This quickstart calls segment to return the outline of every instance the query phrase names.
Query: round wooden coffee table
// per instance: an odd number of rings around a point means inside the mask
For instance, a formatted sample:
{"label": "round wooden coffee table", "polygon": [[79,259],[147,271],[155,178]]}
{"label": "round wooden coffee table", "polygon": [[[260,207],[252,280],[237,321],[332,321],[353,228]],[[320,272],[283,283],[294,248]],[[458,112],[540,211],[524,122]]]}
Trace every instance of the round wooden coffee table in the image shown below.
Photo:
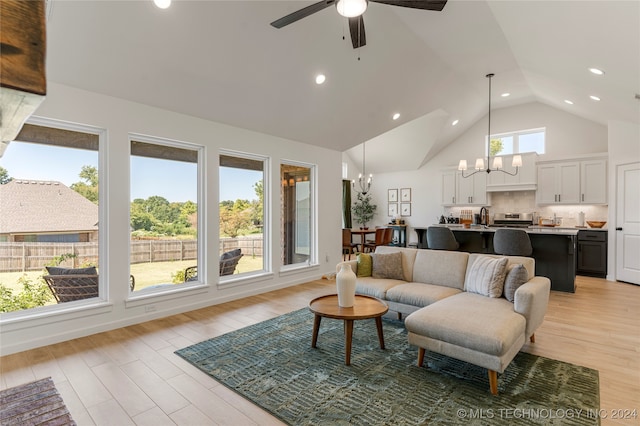
{"label": "round wooden coffee table", "polygon": [[374,318],[376,323],[378,336],[381,349],[385,349],[381,317],[389,310],[388,306],[382,301],[374,297],[362,295],[356,295],[354,306],[347,308],[338,306],[338,298],[337,294],[318,297],[309,303],[309,310],[315,314],[311,347],[316,348],[318,334],[322,317],[344,320],[345,336],[345,364],[350,366],[351,351],[353,331],[353,324],[354,320],[370,319]]}

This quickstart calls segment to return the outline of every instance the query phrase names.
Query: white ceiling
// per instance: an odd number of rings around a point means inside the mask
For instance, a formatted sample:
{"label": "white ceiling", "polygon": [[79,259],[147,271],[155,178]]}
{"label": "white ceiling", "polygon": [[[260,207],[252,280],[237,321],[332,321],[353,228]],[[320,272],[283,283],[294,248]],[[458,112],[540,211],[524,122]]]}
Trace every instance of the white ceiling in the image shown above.
{"label": "white ceiling", "polygon": [[[167,11],[156,8],[151,1],[53,1],[49,17],[47,71],[49,80],[198,117],[349,153],[358,165],[363,151],[357,146],[367,140],[367,171],[378,172],[419,167],[487,113],[487,73],[494,72],[492,105],[496,108],[537,101],[606,125],[609,119],[640,123],[640,102],[633,97],[640,92],[640,1],[618,1],[464,1],[450,0],[441,13],[370,3],[364,17],[368,45],[358,50],[352,49],[346,21],[331,7],[279,30],[268,25],[274,20],[314,2],[310,1],[175,1]],[[587,71],[592,65],[606,70],[605,76],[597,77]],[[313,80],[318,72],[327,74],[327,82],[319,87]],[[599,103],[588,99],[593,94],[603,98]],[[401,112],[400,120],[392,121],[392,113]],[[574,100],[574,106],[565,105],[564,99]],[[456,127],[449,125],[453,119],[461,120]],[[496,95],[509,91],[509,99]]]}

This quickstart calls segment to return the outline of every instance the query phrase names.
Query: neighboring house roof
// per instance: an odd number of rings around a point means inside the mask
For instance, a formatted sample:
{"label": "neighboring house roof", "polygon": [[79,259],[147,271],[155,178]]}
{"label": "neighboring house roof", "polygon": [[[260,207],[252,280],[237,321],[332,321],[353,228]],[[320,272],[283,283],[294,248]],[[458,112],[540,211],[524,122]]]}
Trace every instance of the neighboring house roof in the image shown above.
{"label": "neighboring house roof", "polygon": [[93,231],[98,229],[99,210],[98,206],[63,184],[56,181],[39,181],[14,179],[10,182],[0,186],[0,234],[33,233],[47,233]]}

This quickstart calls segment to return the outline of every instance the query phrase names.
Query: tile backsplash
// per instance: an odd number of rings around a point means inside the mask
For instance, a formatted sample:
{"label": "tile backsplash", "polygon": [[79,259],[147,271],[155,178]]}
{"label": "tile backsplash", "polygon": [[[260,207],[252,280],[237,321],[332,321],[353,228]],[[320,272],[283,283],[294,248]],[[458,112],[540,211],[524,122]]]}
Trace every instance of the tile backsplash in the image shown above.
{"label": "tile backsplash", "polygon": [[[535,191],[512,191],[510,192],[494,192],[488,194],[490,202],[488,207],[491,217],[496,213],[535,213],[534,217],[553,218],[555,213],[557,218],[562,218],[562,227],[573,227],[578,225],[578,217],[580,212],[585,213],[585,220],[608,220],[608,206],[596,205],[564,205],[542,206],[536,205]],[[454,217],[459,215],[459,211],[464,208],[453,207],[445,210],[447,216],[450,212]],[[479,213],[480,207],[472,208],[475,213]]]}

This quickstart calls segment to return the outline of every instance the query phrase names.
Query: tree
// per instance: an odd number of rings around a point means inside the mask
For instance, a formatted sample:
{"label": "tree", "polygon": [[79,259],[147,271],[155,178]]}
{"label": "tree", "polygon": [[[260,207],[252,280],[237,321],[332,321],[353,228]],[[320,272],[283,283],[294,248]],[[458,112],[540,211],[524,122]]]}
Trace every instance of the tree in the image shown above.
{"label": "tree", "polygon": [[377,205],[371,203],[371,196],[367,194],[359,193],[358,192],[357,199],[352,208],[353,215],[357,223],[361,224],[364,227],[366,227],[368,222],[374,217],[375,212],[377,208]]}
{"label": "tree", "polygon": [[490,142],[490,156],[494,156],[502,152],[502,151],[504,147],[502,140],[503,139],[491,139]]}
{"label": "tree", "polygon": [[264,205],[264,193],[263,182],[264,181],[260,180],[253,185],[254,190],[258,199],[251,202],[251,220],[254,226],[262,226],[263,222],[264,212],[263,213]]}
{"label": "tree", "polygon": [[79,175],[82,181],[74,183],[70,186],[70,188],[97,205],[99,201],[98,171],[96,167],[86,165],[81,168]]}
{"label": "tree", "polygon": [[8,171],[4,168],[0,166],[0,184],[6,184],[10,182],[10,181],[14,179],[10,177]]}

